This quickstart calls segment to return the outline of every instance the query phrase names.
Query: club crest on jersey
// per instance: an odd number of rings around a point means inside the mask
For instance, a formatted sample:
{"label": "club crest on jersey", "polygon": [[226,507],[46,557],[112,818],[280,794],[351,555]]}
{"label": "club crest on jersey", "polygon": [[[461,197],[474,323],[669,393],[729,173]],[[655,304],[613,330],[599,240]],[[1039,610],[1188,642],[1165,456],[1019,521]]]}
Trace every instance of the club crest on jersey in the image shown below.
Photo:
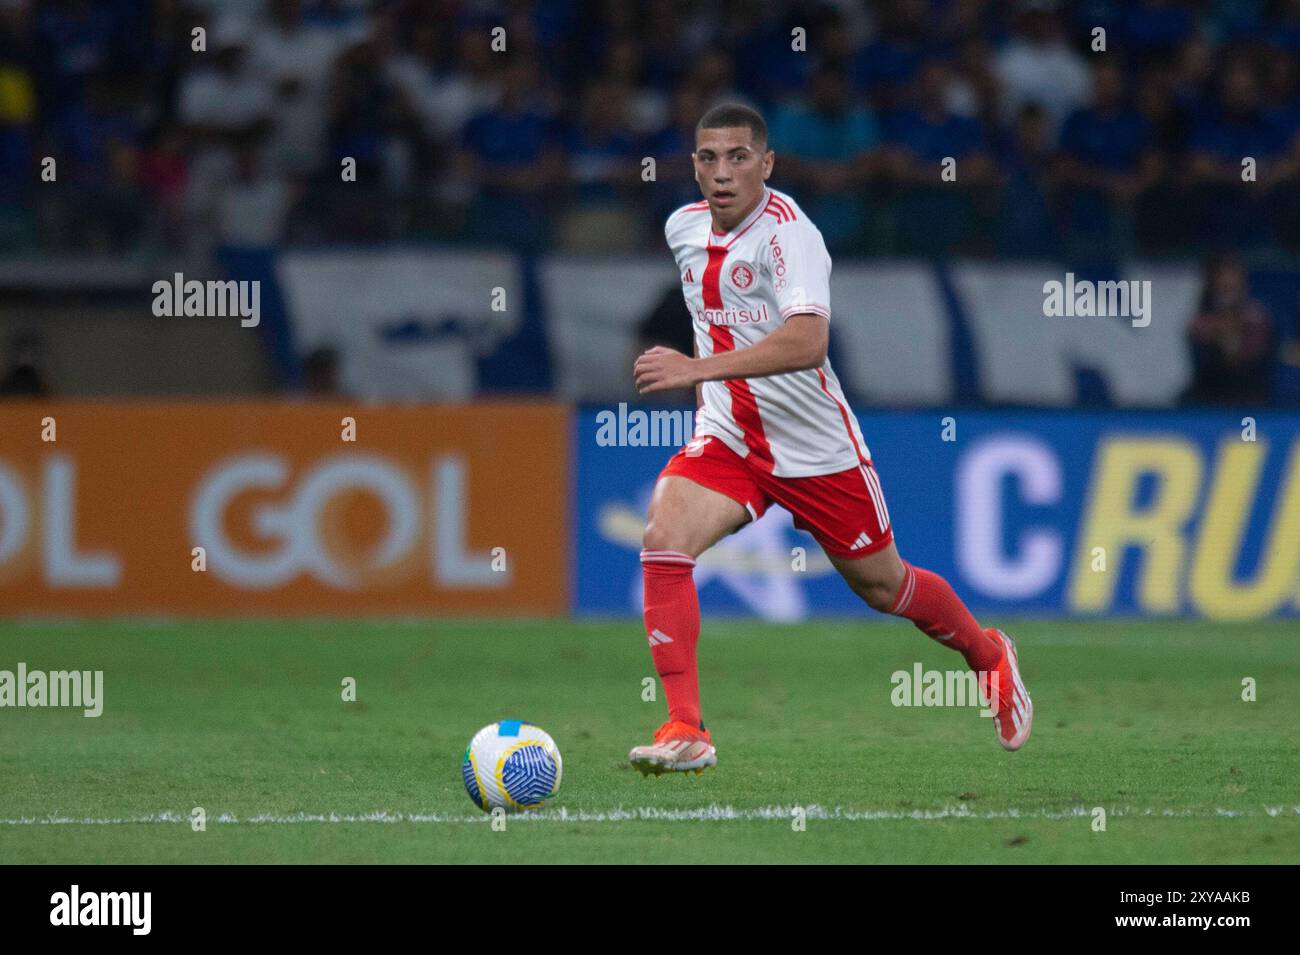
{"label": "club crest on jersey", "polygon": [[752,287],[755,281],[756,272],[753,266],[746,262],[736,262],[730,269],[728,274],[731,285],[739,291],[745,291]]}

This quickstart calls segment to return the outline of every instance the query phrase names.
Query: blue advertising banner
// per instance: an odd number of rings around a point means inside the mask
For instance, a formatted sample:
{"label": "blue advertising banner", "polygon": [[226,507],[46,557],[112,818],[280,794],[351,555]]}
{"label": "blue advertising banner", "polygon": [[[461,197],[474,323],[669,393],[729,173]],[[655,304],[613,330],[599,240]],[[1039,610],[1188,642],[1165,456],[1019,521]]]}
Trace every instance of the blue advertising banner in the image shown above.
{"label": "blue advertising banner", "polygon": [[[900,553],[906,560],[945,575],[976,613],[1049,616],[1182,615],[1221,619],[1244,619],[1300,613],[1300,415],[1250,411],[1176,412],[973,411],[871,412],[858,415],[886,495]],[[638,554],[646,509],[658,471],[691,432],[690,410],[619,406],[575,411],[575,611],[580,614],[640,614],[641,599]],[[789,514],[774,505],[763,518],[721,542],[699,561],[695,574],[703,611],[784,620],[867,612],[865,606],[844,585],[810,536],[794,529]]]}

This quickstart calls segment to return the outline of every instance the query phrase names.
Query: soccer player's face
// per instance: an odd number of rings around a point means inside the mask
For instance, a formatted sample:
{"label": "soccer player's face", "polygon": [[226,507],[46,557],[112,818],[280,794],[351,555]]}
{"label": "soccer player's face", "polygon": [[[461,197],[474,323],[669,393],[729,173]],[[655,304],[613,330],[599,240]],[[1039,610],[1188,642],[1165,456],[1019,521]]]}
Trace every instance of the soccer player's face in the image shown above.
{"label": "soccer player's face", "polygon": [[745,127],[734,128],[702,129],[697,132],[696,149],[693,155],[697,180],[716,220],[723,223],[733,224],[744,218],[758,202],[763,192],[763,184],[770,174],[773,162],[773,153],[754,143],[752,131]]}

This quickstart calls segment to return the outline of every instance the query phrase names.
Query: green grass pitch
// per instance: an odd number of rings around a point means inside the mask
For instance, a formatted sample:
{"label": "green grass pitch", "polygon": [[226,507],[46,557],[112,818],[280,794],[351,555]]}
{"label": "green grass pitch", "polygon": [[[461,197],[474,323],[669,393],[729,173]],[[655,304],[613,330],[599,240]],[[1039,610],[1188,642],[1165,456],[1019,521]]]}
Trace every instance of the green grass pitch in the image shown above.
{"label": "green grass pitch", "polygon": [[[654,673],[639,621],[494,621],[0,622],[0,668],[104,670],[104,713],[95,720],[64,709],[0,709],[0,862],[941,862],[1296,863],[1300,859],[1300,634],[1290,621],[1226,625],[1194,622],[1008,621],[1037,710],[1033,738],[1018,754],[1001,751],[990,722],[973,709],[893,707],[890,698],[893,671],[956,666],[960,660],[904,623],[864,614],[863,619],[788,626],[707,619],[700,650],[704,711],[719,750],[719,767],[700,776],[640,777],[624,759],[664,718],[663,701],[643,702],[643,679]],[[508,716],[536,721],[555,737],[564,755],[563,790],[543,816],[513,817],[497,832],[463,792],[458,765],[467,740],[483,724]],[[343,678],[356,679],[358,702],[341,701]],[[207,812],[206,832],[192,831],[192,808]],[[1242,680],[1256,680],[1258,700],[1242,701]],[[1107,810],[1105,831],[1094,831],[1093,808]],[[792,825],[796,805],[807,812],[804,832]]]}

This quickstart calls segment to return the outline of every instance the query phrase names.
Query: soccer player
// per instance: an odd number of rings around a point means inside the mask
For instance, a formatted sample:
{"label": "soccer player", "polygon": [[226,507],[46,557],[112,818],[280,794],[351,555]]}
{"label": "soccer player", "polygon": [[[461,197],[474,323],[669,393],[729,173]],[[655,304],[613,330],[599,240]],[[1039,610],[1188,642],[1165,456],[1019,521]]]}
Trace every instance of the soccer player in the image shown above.
{"label": "soccer player", "polygon": [[633,374],[640,394],[695,387],[699,405],[693,438],[667,462],[654,489],[643,539],[644,627],[670,712],[650,745],[632,748],[629,761],[643,772],[698,771],[717,764],[716,750],[701,717],[696,654],[701,619],[692,570],[697,556],[777,503],[792,513],[796,527],[810,531],[852,590],[874,609],[907,618],[930,637],[960,653],[986,686],[1000,744],[1009,751],[1019,749],[1030,735],[1033,706],[1020,678],[1015,646],[1002,630],[981,627],[944,578],[899,559],[882,488],[867,447],[828,360],[831,261],[820,233],[792,198],[765,185],[775,163],[763,117],[748,107],[726,103],[709,110],[697,125],[693,162],[704,199],[676,210],[665,223],[665,237],[676,259],[686,303],[694,319],[696,358],[663,346],[649,349],[636,360]]}

